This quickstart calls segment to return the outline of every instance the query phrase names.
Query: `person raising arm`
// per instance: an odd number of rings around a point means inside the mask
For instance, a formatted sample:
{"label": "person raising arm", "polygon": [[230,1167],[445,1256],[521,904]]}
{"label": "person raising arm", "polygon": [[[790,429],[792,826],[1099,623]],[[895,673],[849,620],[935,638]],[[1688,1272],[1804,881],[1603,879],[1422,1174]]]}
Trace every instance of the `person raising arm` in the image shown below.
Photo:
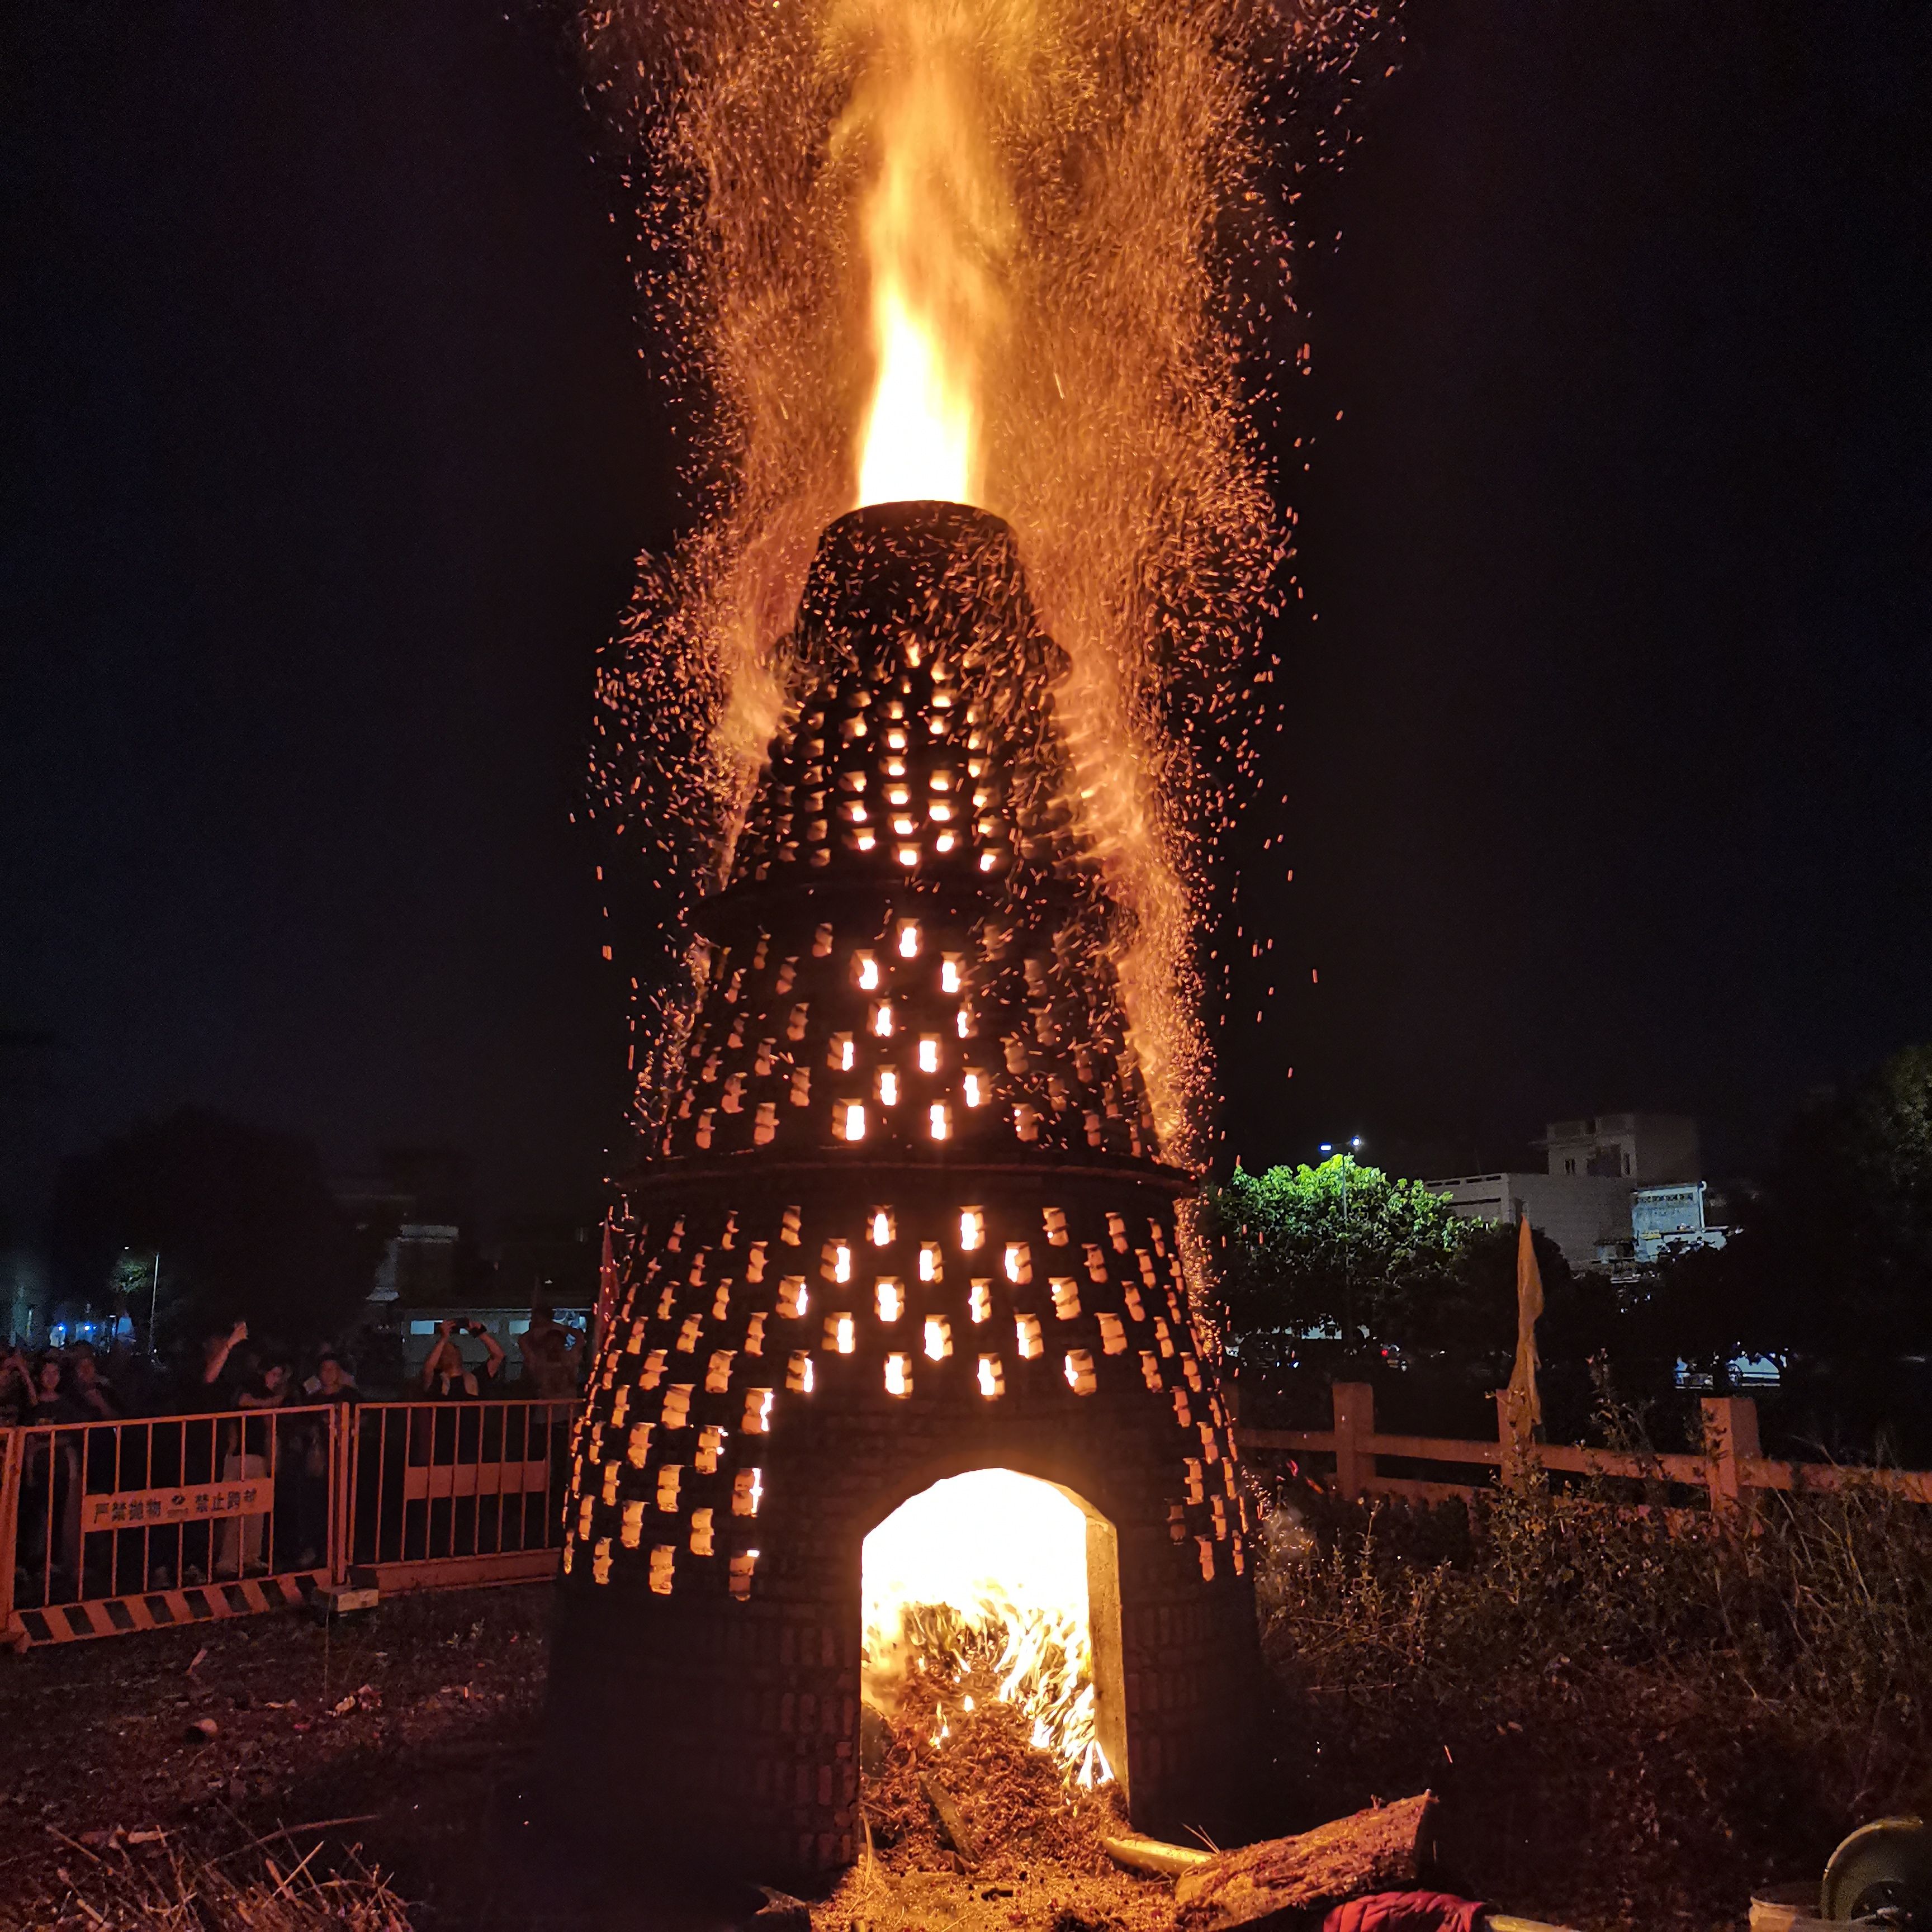
{"label": "person raising arm", "polygon": [[[425,1394],[435,1400],[478,1400],[494,1389],[506,1360],[503,1350],[485,1324],[473,1321],[464,1324],[450,1318],[442,1323],[440,1334],[424,1364],[422,1378]],[[485,1360],[474,1370],[466,1366],[454,1336],[464,1330],[482,1340],[486,1352]]]}

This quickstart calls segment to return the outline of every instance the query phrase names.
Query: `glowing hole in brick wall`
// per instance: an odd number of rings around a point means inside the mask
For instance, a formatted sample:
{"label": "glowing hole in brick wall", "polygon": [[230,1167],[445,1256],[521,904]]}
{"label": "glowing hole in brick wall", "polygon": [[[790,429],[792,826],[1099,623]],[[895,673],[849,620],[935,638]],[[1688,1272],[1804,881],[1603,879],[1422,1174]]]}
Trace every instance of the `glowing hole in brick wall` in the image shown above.
{"label": "glowing hole in brick wall", "polygon": [[865,1538],[862,1558],[863,1694],[886,1712],[931,1724],[930,1742],[941,1748],[969,1702],[996,1700],[1015,1706],[1030,1722],[1034,1747],[1058,1755],[1071,1778],[1088,1785],[1110,1780],[1111,1712],[1118,1703],[1096,1684],[1117,1672],[1118,1614],[1112,1528],[1055,1486],[1010,1470],[989,1468],[941,1481],[908,1500]]}

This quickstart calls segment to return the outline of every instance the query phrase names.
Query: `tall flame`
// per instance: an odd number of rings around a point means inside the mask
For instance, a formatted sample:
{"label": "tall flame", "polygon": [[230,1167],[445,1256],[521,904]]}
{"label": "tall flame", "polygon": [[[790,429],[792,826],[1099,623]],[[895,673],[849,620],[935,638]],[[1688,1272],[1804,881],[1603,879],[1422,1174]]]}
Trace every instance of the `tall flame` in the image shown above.
{"label": "tall flame", "polygon": [[914,311],[899,277],[889,272],[878,276],[872,303],[879,368],[865,432],[859,484],[859,506],[924,499],[970,503],[975,499],[969,481],[974,452],[974,419],[971,402],[950,376],[942,346],[929,320]]}
{"label": "tall flame", "polygon": [[[1398,9],[1384,0],[800,0],[747,7],[705,0],[602,0],[582,13],[597,92],[636,156],[644,300],[694,420],[685,472],[701,514],[674,555],[648,562],[626,625],[600,673],[594,812],[685,899],[713,886],[783,704],[783,638],[824,526],[856,502],[940,496],[995,511],[1017,531],[1042,622],[1072,661],[1054,701],[1074,765],[1068,800],[1125,921],[1114,964],[1166,1151],[1186,1162],[1209,1154],[1208,992],[1193,944],[1233,816],[1277,795],[1282,674],[1263,659],[1262,615],[1295,587],[1292,533],[1272,502],[1246,372],[1274,395],[1278,431],[1301,430],[1310,388],[1267,365],[1296,302],[1282,220],[1309,164],[1346,148],[1367,81],[1396,54]],[[640,1052],[673,1052],[676,1026],[640,992]],[[658,1090],[657,1061],[638,1061],[640,1118]],[[675,977],[650,965],[644,988]]]}
{"label": "tall flame", "polygon": [[857,505],[924,499],[979,504],[982,500],[979,380],[999,310],[996,270],[1011,203],[987,142],[976,56],[984,58],[983,24],[950,0],[848,0],[840,22],[846,35],[868,46],[864,78],[839,128],[838,140],[868,148],[873,176],[861,212],[875,374],[861,441]]}

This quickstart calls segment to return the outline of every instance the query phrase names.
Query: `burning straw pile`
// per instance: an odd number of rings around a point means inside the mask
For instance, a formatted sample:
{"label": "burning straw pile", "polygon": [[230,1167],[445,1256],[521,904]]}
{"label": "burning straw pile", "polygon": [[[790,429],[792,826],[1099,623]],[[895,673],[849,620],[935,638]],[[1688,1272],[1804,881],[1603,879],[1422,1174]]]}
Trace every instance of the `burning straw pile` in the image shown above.
{"label": "burning straw pile", "polygon": [[1034,1745],[1034,1720],[994,1695],[998,1681],[992,1668],[970,1651],[944,1660],[932,1651],[908,1676],[892,1718],[868,1707],[864,1810],[868,1852],[814,1918],[823,1929],[862,1922],[879,1929],[929,1918],[942,1894],[950,1916],[1077,1928],[1114,1926],[1130,1932],[1172,1924],[1170,1888],[1119,1870],[1102,1842],[1129,1829],[1116,1785],[1082,1786],[1061,1755]]}

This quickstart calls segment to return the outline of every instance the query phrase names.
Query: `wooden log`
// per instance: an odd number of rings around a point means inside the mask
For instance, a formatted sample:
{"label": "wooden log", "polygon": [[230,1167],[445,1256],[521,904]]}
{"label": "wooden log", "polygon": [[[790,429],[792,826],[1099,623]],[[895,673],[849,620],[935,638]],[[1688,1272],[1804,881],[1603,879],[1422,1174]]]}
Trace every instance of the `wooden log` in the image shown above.
{"label": "wooden log", "polygon": [[1157,1875],[1173,1876],[1190,1871],[1210,1862],[1216,1855],[1196,1848],[1181,1846],[1136,1833],[1102,1838],[1102,1846],[1115,1862],[1125,1868]]}
{"label": "wooden log", "polygon": [[764,1894],[766,1903],[754,1914],[749,1923],[753,1932],[811,1932],[810,1908],[805,1902],[775,1888],[761,1885],[758,1888]]}
{"label": "wooden log", "polygon": [[1432,1795],[1426,1792],[1396,1803],[1352,1814],[1294,1837],[1268,1840],[1220,1855],[1179,1876],[1176,1887],[1178,1932],[1228,1932],[1237,1927],[1257,1931],[1321,1907],[1357,1896],[1412,1886],[1426,1853]]}
{"label": "wooden log", "polygon": [[977,1865],[980,1853],[976,1840],[956,1803],[933,1779],[922,1774],[918,1782],[934,1814],[944,1836],[968,1868]]}

